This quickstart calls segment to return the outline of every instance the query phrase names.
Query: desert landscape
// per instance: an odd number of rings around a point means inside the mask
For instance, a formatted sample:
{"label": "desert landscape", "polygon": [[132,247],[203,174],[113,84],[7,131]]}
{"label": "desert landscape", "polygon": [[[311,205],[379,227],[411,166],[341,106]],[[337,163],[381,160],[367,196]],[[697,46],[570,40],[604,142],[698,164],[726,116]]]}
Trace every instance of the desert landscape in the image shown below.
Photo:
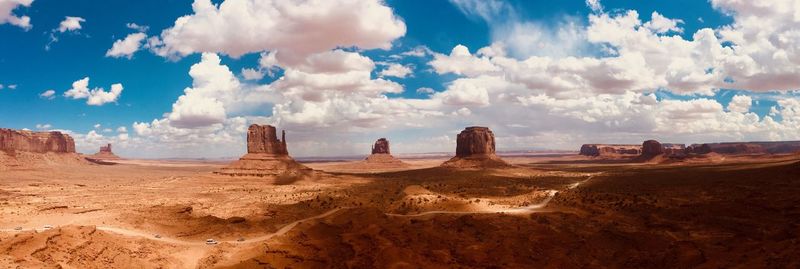
{"label": "desert landscape", "polygon": [[[486,127],[469,127],[459,134],[456,155],[450,159],[399,160],[391,156],[388,139],[378,139],[366,161],[298,163],[288,156],[285,134],[278,140],[275,127],[252,125],[248,137],[248,155],[235,163],[128,160],[116,157],[96,162],[97,155],[82,156],[74,152],[67,135],[52,133],[36,133],[3,129],[0,136],[4,152],[0,182],[0,265],[5,268],[509,268],[647,267],[652,268],[790,268],[800,266],[800,195],[800,157],[796,154],[753,154],[749,143],[744,152],[705,153],[715,157],[699,157],[691,152],[667,154],[657,141],[648,141],[639,147],[639,156],[605,150],[599,156],[563,155],[498,157],[493,133]],[[115,156],[108,145],[99,154]]]}
{"label": "desert landscape", "polygon": [[800,269],[800,0],[687,0],[681,1],[535,0],[114,0],[0,0],[0,269],[151,269],[261,268],[266,269],[531,269],[658,268],[738,269]]}

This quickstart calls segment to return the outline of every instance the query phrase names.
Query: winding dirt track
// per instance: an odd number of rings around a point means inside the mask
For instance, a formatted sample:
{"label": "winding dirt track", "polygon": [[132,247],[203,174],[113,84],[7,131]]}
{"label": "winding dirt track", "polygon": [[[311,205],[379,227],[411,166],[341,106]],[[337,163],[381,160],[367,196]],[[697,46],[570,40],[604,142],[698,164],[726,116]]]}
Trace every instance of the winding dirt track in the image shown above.
{"label": "winding dirt track", "polygon": [[[555,190],[550,190],[546,199],[537,204],[518,208],[498,209],[479,211],[428,211],[415,214],[402,214],[384,213],[388,216],[399,217],[417,217],[440,214],[458,214],[462,215],[473,214],[485,214],[496,213],[517,214],[532,213],[539,212],[548,205],[553,198],[559,191]],[[114,233],[120,235],[132,237],[141,237],[146,239],[184,246],[204,246],[208,244],[204,241],[192,241],[175,238],[171,238],[162,236],[157,238],[154,233],[140,231],[109,226],[95,226],[99,230]],[[275,237],[283,235],[290,231],[299,224],[303,222],[327,217],[349,207],[343,207],[334,209],[321,214],[292,222],[282,227],[276,232],[253,238],[241,241],[232,240],[224,241],[217,241],[218,243],[245,244],[249,244],[258,243],[270,240]],[[21,230],[3,229],[0,232],[12,232],[35,231],[40,232],[46,229],[25,229]],[[593,175],[582,181],[577,182],[567,187],[567,189],[574,189],[594,177]]]}

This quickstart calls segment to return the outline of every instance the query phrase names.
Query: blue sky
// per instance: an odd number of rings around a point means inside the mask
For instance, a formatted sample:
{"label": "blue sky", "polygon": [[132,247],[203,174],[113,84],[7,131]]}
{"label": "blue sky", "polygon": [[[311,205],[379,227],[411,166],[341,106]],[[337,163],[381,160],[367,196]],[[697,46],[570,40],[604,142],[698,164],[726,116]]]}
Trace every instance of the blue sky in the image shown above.
{"label": "blue sky", "polygon": [[[445,104],[429,104],[405,109],[425,115],[408,116],[395,110],[386,118],[390,122],[334,131],[336,140],[344,140],[346,143],[313,139],[312,133],[327,133],[333,127],[292,118],[290,114],[306,115],[311,101],[304,99],[291,103],[304,107],[277,118],[273,109],[276,104],[287,104],[292,97],[284,95],[274,83],[283,76],[285,70],[303,69],[288,63],[276,64],[276,72],[257,80],[244,80],[242,68],[258,69],[262,52],[278,51],[278,55],[291,49],[264,44],[254,44],[258,49],[231,58],[231,48],[214,45],[195,47],[188,53],[160,55],[154,49],[145,48],[145,41],[129,56],[107,57],[107,52],[117,40],[141,31],[125,26],[131,23],[147,27],[146,36],[166,40],[163,33],[175,27],[179,16],[196,16],[192,1],[54,1],[54,0],[35,0],[29,6],[19,5],[7,16],[29,17],[31,26],[0,23],[0,127],[22,129],[65,129],[81,137],[78,146],[86,151],[105,141],[123,144],[121,150],[129,154],[153,158],[174,155],[235,156],[241,147],[222,151],[194,150],[188,145],[203,145],[209,141],[197,140],[203,131],[196,131],[210,126],[190,126],[194,135],[184,133],[165,139],[181,130],[172,129],[158,135],[135,132],[133,124],[169,118],[169,114],[178,114],[172,107],[196,79],[188,74],[192,66],[201,62],[201,52],[216,53],[221,56],[221,65],[227,67],[241,84],[236,91],[257,92],[265,99],[251,107],[224,100],[226,122],[206,131],[222,137],[222,133],[237,135],[229,120],[241,116],[245,122],[272,123],[301,133],[297,142],[307,143],[298,149],[301,155],[336,155],[328,151],[355,153],[376,135],[396,135],[400,145],[409,146],[399,153],[449,148],[452,142],[444,138],[464,124],[491,125],[495,130],[509,130],[501,139],[514,142],[499,146],[506,149],[567,148],[584,142],[635,142],[648,136],[685,143],[697,140],[758,139],[793,139],[786,135],[794,123],[781,127],[781,130],[764,130],[763,118],[781,121],[785,115],[774,111],[783,107],[777,101],[797,98],[790,82],[774,89],[750,89],[744,81],[730,90],[710,82],[712,90],[676,90],[672,82],[624,89],[571,89],[530,88],[520,97],[520,85],[540,84],[512,81],[503,92],[488,87],[488,102],[464,100],[453,86],[477,81],[491,75],[503,79],[521,75],[507,70],[502,73],[469,74],[442,67],[457,44],[467,47],[476,59],[478,49],[502,43],[506,45],[503,58],[521,62],[532,56],[556,60],[568,57],[607,59],[617,57],[637,48],[636,45],[613,45],[612,42],[586,40],[585,33],[593,33],[591,17],[618,19],[628,11],[636,11],[642,23],[652,20],[653,11],[671,20],[679,20],[679,31],[653,32],[653,37],[673,36],[687,41],[695,41],[693,36],[704,27],[722,37],[722,29],[736,25],[737,16],[747,16],[742,12],[725,11],[725,9],[744,8],[721,1],[601,1],[602,10],[592,10],[590,1],[500,1],[436,0],[437,1],[407,0],[375,1],[379,7],[388,7],[394,17],[375,22],[404,24],[403,34],[392,33],[385,40],[392,48],[374,48],[375,46],[352,46],[360,42],[357,37],[314,54],[338,49],[366,57],[374,63],[369,79],[396,82],[400,89],[372,93],[358,97],[373,98],[383,96],[405,106],[417,99],[434,102],[441,93]],[[610,93],[613,100],[627,91],[659,100],[691,101],[682,107],[700,107],[698,100],[707,99],[719,104],[721,111],[703,111],[708,113],[726,113],[733,96],[747,96],[753,99],[745,113],[754,113],[758,119],[756,123],[742,118],[744,127],[732,131],[722,128],[671,133],[657,126],[666,122],[660,116],[673,116],[667,107],[647,122],[634,122],[629,115],[618,113],[619,118],[578,115],[574,107],[512,107],[497,101],[513,92],[520,100],[536,95],[577,102]],[[99,87],[108,92],[118,82],[125,89],[113,100],[100,105],[87,105],[87,99],[69,99],[64,95],[76,81],[89,76],[89,90]],[[141,145],[146,142],[187,142],[180,148],[168,152],[147,149]],[[406,77],[381,76],[388,63],[400,64],[412,70]],[[547,34],[566,29],[565,22],[574,23],[577,37],[563,40]],[[61,32],[57,30],[67,16],[82,18],[79,28]],[[538,51],[535,43],[516,42],[517,37],[545,33]],[[342,97],[338,93],[328,93],[328,87],[320,90],[328,101]],[[417,49],[426,53],[419,57],[400,57],[405,52]],[[531,114],[516,123],[504,119],[520,114]],[[554,120],[551,124],[528,124],[532,119]],[[698,119],[716,118],[718,120],[726,115],[695,115]],[[503,11],[486,13],[487,4],[492,4]],[[344,112],[346,105],[323,114],[331,115]],[[489,59],[499,67],[503,61],[499,55]],[[39,96],[47,90],[55,91],[51,99]],[[574,41],[576,47],[560,46],[558,42]],[[217,31],[238,31],[219,24]],[[630,128],[647,126],[648,129],[631,133]],[[741,31],[751,31],[752,25],[740,25]],[[433,95],[417,89],[429,88],[438,93]],[[562,141],[564,132],[576,141]],[[342,120],[340,124],[358,124],[359,121]],[[229,3],[214,1],[218,9]],[[374,107],[360,112],[376,114]],[[165,125],[179,126],[174,118]],[[420,124],[399,124],[422,119]],[[603,133],[599,138],[588,133],[596,131]],[[337,28],[335,31],[351,32],[353,29]],[[578,126],[586,124],[590,130],[579,130]],[[654,62],[644,53],[648,66]],[[597,108],[601,115],[609,106]],[[122,132],[131,134],[120,141]],[[574,122],[558,122],[566,119],[578,119]],[[272,21],[279,25],[292,21]],[[128,129],[124,132],[117,131],[118,126]],[[244,0],[228,0],[228,2],[249,2]],[[723,47],[734,45],[720,41]],[[694,128],[696,124],[681,123]],[[747,53],[739,48],[735,53]],[[235,138],[223,141],[237,142]]]}

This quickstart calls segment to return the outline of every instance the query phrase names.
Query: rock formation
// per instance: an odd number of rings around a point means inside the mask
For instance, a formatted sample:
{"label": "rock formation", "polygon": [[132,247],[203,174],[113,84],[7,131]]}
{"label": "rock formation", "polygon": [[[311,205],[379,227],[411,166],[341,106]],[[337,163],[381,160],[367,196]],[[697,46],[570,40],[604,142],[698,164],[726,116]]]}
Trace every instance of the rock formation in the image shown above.
{"label": "rock formation", "polygon": [[642,152],[641,154],[645,156],[653,156],[660,155],[665,153],[665,149],[663,145],[659,142],[655,140],[648,140],[643,142],[642,148]]}
{"label": "rock formation", "polygon": [[390,154],[389,141],[385,138],[379,138],[375,143],[372,148],[371,154]]}
{"label": "rock formation", "polygon": [[35,132],[23,130],[20,131],[16,130],[0,128],[0,150],[11,153],[19,151],[23,152],[42,153],[75,153],[75,144],[73,138],[67,135],[57,131],[47,132]]}
{"label": "rock formation", "polygon": [[121,158],[114,154],[112,150],[112,146],[110,143],[106,145],[108,146],[101,146],[99,152],[96,153],[92,155],[87,156],[87,158],[91,160],[89,161],[98,160],[117,160],[121,159]]}
{"label": "rock formation", "polygon": [[623,156],[627,155],[636,156],[641,154],[641,145],[608,144],[583,144],[580,150],[580,155],[596,157],[601,156]]}
{"label": "rock formation", "polygon": [[506,162],[499,158],[495,153],[495,138],[493,132],[487,127],[480,127],[475,126],[467,128],[457,135],[457,139],[456,156],[441,165],[447,167],[498,167],[509,166]]}
{"label": "rock formation", "polygon": [[763,154],[790,154],[800,152],[800,141],[776,141],[772,142],[734,142],[718,143],[696,144],[692,145],[686,149],[686,153],[691,154],[703,154],[716,153],[726,155],[740,155]]}
{"label": "rock formation", "polygon": [[75,144],[73,138],[68,135],[57,131],[45,132],[35,132],[24,130],[16,130],[0,128],[0,170],[19,168],[29,168],[41,166],[48,166],[56,164],[86,164],[85,160],[78,155],[75,150]]}
{"label": "rock formation", "polygon": [[407,165],[401,161],[390,154],[389,141],[385,138],[381,138],[376,141],[372,147],[372,154],[366,158],[365,163],[372,165],[390,166],[403,167]]}
{"label": "rock formation", "polygon": [[247,153],[237,161],[215,173],[224,175],[239,176],[255,176],[259,177],[281,175],[295,175],[311,171],[311,169],[297,162],[289,156],[286,143],[285,131],[282,133],[280,141],[277,137],[277,132],[275,127],[268,125],[258,125],[254,124],[249,127],[247,137]]}

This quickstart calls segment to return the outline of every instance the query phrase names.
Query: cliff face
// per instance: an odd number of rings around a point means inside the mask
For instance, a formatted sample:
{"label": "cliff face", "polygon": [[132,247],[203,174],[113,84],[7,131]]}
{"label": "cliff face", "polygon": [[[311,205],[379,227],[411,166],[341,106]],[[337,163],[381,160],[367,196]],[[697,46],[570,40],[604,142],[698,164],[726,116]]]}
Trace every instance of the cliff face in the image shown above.
{"label": "cliff face", "polygon": [[372,148],[372,150],[371,154],[390,154],[390,152],[389,141],[385,138],[379,138],[375,143]]}
{"label": "cliff face", "polygon": [[75,144],[73,138],[68,135],[56,131],[50,132],[34,132],[30,131],[6,129],[0,128],[0,150],[8,152],[17,152],[15,151],[38,153],[46,153],[50,152],[57,153],[75,153]]}
{"label": "cliff face", "polygon": [[281,156],[288,156],[288,152],[285,139],[285,130],[282,134],[281,140],[277,140],[277,133],[276,128],[270,125],[259,125],[253,124],[248,128],[247,143],[247,147],[248,153],[253,153],[274,155]]}
{"label": "cliff face", "polygon": [[457,135],[457,141],[456,156],[441,165],[445,167],[462,168],[477,168],[504,167],[509,165],[499,157],[494,153],[496,152],[495,137],[492,131],[487,127],[475,127],[468,127]]}
{"label": "cliff face", "polygon": [[493,132],[487,127],[468,127],[457,135],[457,143],[456,156],[461,157],[468,157],[474,155],[491,155],[495,154],[495,138]]}

